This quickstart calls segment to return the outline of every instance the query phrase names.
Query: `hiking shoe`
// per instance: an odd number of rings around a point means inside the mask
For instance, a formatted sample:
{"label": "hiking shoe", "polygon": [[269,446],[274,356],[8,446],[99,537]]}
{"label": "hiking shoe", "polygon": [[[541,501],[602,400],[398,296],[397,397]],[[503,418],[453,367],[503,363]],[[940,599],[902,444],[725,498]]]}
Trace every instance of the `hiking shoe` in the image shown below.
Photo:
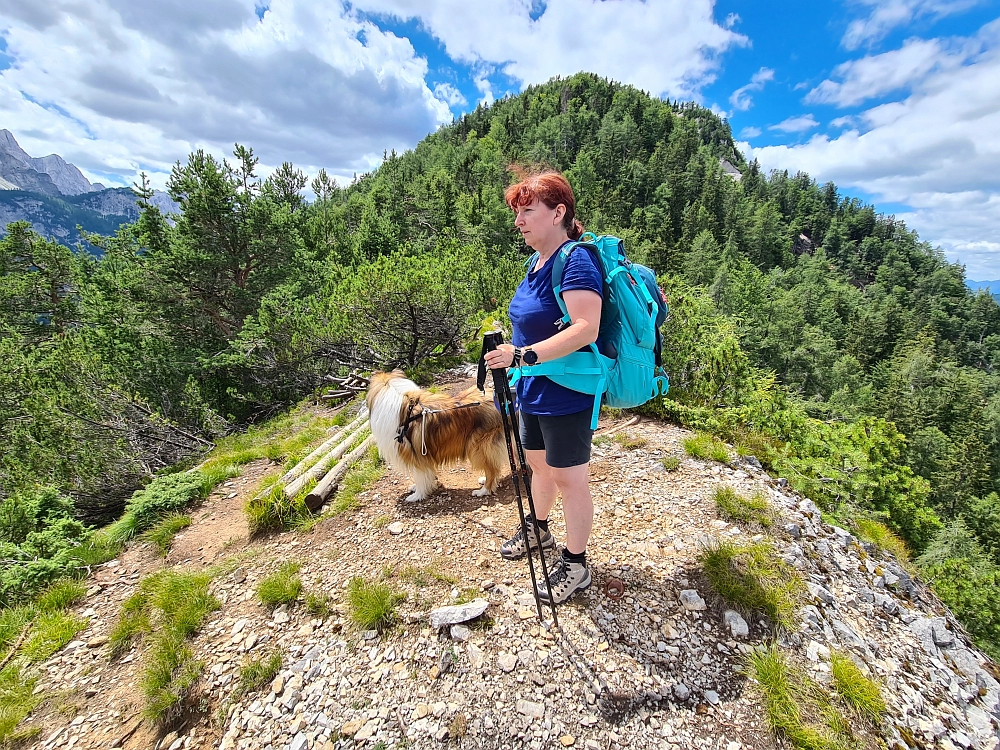
{"label": "hiking shoe", "polygon": [[549,579],[551,583],[551,596],[548,588],[543,580],[539,582],[538,591],[539,598],[547,604],[550,600],[557,604],[562,604],[575,593],[587,589],[591,584],[592,580],[589,568],[586,564],[569,561],[561,555],[549,571]]}
{"label": "hiking shoe", "polygon": [[[526,556],[530,544],[532,550],[537,549],[538,545],[535,532],[536,527],[533,519],[529,514],[525,519],[529,538],[528,543],[525,542],[523,530],[519,527],[515,534],[501,545],[500,552],[501,556],[508,560],[516,560]],[[542,549],[555,547],[554,539],[549,531],[538,527]]]}

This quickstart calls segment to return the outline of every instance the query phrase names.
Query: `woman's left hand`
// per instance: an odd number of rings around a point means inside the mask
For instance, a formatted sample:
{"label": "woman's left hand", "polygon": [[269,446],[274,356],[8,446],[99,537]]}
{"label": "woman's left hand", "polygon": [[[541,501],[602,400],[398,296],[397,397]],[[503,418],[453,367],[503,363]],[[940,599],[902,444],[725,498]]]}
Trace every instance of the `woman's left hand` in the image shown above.
{"label": "woman's left hand", "polygon": [[486,365],[491,369],[498,369],[509,368],[513,361],[514,351],[515,347],[511,344],[506,343],[500,345],[494,350],[487,352],[485,356]]}

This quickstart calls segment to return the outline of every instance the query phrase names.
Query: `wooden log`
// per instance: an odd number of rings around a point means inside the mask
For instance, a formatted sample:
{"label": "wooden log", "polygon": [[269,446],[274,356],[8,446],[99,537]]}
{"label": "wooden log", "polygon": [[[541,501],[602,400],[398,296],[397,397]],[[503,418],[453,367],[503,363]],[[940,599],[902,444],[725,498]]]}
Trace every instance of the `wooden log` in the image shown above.
{"label": "wooden log", "polygon": [[369,428],[366,420],[358,429],[348,435],[334,448],[320,459],[317,463],[284,487],[285,495],[290,499],[295,497],[310,480],[322,477],[328,470],[331,465],[343,456],[359,436]]}
{"label": "wooden log", "polygon": [[342,437],[362,424],[367,418],[367,410],[363,409],[361,414],[346,427],[336,426],[329,429],[328,433],[333,432],[332,436],[294,466],[279,479],[279,484],[284,485],[297,478],[337,445]]}
{"label": "wooden log", "polygon": [[333,489],[350,466],[354,464],[374,443],[374,436],[370,436],[340,461],[318,482],[316,486],[305,498],[305,503],[309,510],[314,512],[322,506]]}

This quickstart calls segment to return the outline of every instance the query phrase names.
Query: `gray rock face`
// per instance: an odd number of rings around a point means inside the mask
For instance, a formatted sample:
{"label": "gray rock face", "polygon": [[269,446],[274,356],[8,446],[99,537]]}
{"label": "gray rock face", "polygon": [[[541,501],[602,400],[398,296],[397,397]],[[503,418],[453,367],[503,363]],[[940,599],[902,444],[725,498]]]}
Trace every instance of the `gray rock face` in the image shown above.
{"label": "gray rock face", "polygon": [[489,606],[489,602],[485,599],[479,598],[465,604],[442,607],[431,611],[429,616],[431,628],[440,628],[450,625],[459,624],[475,618],[483,614]]}

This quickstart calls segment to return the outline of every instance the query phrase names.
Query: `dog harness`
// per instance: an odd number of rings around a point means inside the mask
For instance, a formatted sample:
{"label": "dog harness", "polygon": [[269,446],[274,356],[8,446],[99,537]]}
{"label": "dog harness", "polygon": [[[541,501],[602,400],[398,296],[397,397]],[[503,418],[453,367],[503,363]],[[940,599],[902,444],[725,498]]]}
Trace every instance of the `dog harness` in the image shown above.
{"label": "dog harness", "polygon": [[[408,408],[406,417],[399,427],[395,438],[398,443],[402,444],[404,440],[409,440],[408,430],[411,424],[418,420],[424,421],[428,414],[434,414],[481,405],[482,402],[477,401],[459,405],[448,409],[432,409],[416,402],[410,404]],[[426,456],[426,433],[422,430],[422,447],[421,454]],[[418,405],[421,406],[420,412],[414,413],[414,408]]]}

